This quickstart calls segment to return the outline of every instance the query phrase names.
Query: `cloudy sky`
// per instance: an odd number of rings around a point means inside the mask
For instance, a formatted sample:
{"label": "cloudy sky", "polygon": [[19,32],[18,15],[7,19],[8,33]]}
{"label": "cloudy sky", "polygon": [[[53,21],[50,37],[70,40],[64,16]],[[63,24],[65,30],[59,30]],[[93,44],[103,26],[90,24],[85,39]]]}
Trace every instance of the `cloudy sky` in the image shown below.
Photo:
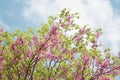
{"label": "cloudy sky", "polygon": [[105,48],[109,47],[112,49],[112,53],[117,54],[117,53],[120,49],[120,36],[119,38],[120,32],[120,0],[0,0],[0,26],[5,26],[6,28],[6,29],[10,30],[19,29],[17,28],[24,30],[29,26],[34,27],[38,27],[42,24],[41,23],[45,21],[49,15],[54,15],[60,12],[63,8],[67,8],[74,12],[76,11],[80,13],[81,14],[80,19],[80,20],[76,22],[80,24],[80,25],[89,24],[91,28],[95,29],[99,27],[102,27],[103,29],[103,35],[101,38],[101,39],[104,43]]}

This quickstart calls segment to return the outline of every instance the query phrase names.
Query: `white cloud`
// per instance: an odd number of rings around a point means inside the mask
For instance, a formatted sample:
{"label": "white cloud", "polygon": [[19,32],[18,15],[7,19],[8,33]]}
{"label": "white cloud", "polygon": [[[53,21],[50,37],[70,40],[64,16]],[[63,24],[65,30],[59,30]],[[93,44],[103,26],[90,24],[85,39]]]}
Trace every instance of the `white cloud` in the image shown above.
{"label": "white cloud", "polygon": [[105,45],[109,45],[110,42],[111,46],[108,46],[112,48],[112,51],[117,52],[119,48],[120,40],[120,36],[119,38],[120,30],[119,32],[120,26],[120,16],[115,12],[114,11],[110,2],[110,0],[53,0],[55,1],[49,0],[28,0],[26,1],[25,2],[26,6],[23,11],[23,13],[24,17],[34,23],[39,24],[39,20],[46,20],[49,15],[53,15],[60,12],[63,8],[68,8],[73,11],[76,12],[74,11],[80,12],[81,16],[80,20],[76,22],[82,25],[87,24],[88,24],[93,28],[102,27],[103,29],[103,34],[104,32],[102,39],[104,41]]}

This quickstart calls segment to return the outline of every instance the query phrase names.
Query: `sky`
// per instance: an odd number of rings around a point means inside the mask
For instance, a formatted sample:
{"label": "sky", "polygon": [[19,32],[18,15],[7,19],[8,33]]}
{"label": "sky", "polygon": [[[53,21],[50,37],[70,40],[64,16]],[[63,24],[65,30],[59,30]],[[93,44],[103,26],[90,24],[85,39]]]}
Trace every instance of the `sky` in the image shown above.
{"label": "sky", "polygon": [[80,15],[80,20],[79,20],[76,22],[82,26],[86,24],[89,24],[90,27],[95,30],[96,29],[100,27],[103,29],[103,34],[101,38],[105,47],[105,48],[109,47],[112,49],[112,53],[115,54],[120,50],[120,36],[119,38],[120,30],[119,32],[120,28],[120,0],[74,0],[76,1],[72,0],[0,0],[0,26],[5,26],[6,29],[12,31],[16,29],[19,29],[24,30],[28,27],[40,27],[41,23],[44,23],[49,15],[54,15],[59,13],[63,8],[67,8],[74,12],[79,12],[81,16]]}
{"label": "sky", "polygon": [[76,1],[72,0],[0,0],[0,26],[5,26],[7,30],[14,31],[12,30],[19,29],[24,30],[28,27],[40,27],[41,23],[44,23],[49,15],[54,15],[59,13],[63,8],[67,8],[74,12],[79,12],[81,16],[80,15],[80,20],[76,22],[82,26],[86,24],[89,24],[90,27],[95,30],[96,29],[100,27],[103,29],[103,34],[101,38],[101,39],[104,43],[105,48],[109,47],[112,49],[112,53],[115,54],[120,50],[120,36],[119,38],[120,30],[119,32],[120,28],[120,0],[74,0]]}
{"label": "sky", "polygon": [[28,27],[40,27],[41,23],[44,23],[49,15],[53,15],[57,14],[64,8],[70,9],[71,11],[80,13],[80,20],[79,20],[76,22],[82,26],[86,24],[89,24],[90,27],[95,30],[96,29],[100,27],[103,29],[103,34],[101,38],[105,47],[105,48],[109,47],[113,50],[111,51],[113,54],[117,54],[117,53],[120,49],[120,36],[119,38],[120,30],[119,32],[120,28],[120,0],[0,0],[0,26],[5,26],[6,29],[12,31],[16,29],[19,29],[24,30]]}
{"label": "sky", "polygon": [[119,50],[120,52],[120,36],[119,38],[120,32],[120,0],[0,0],[0,26],[5,26],[5,29],[8,30],[12,31],[16,29],[19,29],[24,30],[28,27],[36,27],[36,28],[40,27],[41,23],[44,23],[49,15],[54,15],[59,13],[63,8],[67,8],[74,12],[79,12],[81,16],[80,15],[80,20],[76,22],[82,26],[86,24],[90,24],[88,25],[94,30],[100,27],[103,29],[103,34],[101,38],[102,43],[103,41],[104,47],[105,48],[111,48],[111,51],[114,56],[114,54],[116,55]]}

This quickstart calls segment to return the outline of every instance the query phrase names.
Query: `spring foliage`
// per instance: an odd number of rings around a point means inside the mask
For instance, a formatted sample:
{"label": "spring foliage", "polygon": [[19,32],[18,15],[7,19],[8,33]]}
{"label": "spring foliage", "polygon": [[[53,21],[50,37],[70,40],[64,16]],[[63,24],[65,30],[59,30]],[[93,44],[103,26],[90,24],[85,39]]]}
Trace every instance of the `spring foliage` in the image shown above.
{"label": "spring foliage", "polygon": [[79,18],[79,14],[77,13],[72,13],[69,11],[65,9],[63,9],[60,14],[58,14],[55,16],[50,16],[47,23],[40,25],[42,26],[38,29],[28,28],[25,32],[18,30],[12,32],[6,31],[5,32],[3,28],[0,29],[0,79],[7,80],[115,80],[115,76],[119,75],[120,71],[120,52],[118,56],[112,56],[110,52],[110,48],[103,51],[100,50],[101,45],[99,41],[98,41],[101,34],[102,34],[101,29],[97,29],[96,32],[87,26],[82,26],[82,27],[75,23],[75,20]]}

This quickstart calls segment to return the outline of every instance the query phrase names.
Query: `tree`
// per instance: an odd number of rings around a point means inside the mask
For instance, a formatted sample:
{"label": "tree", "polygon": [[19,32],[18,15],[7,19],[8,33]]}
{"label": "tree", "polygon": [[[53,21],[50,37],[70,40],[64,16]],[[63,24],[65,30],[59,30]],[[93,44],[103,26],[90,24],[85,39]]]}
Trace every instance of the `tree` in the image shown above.
{"label": "tree", "polygon": [[[0,29],[0,78],[4,80],[114,80],[115,76],[119,75],[120,71],[120,55],[116,56],[111,56],[110,49],[107,49],[103,51],[100,50],[101,45],[98,40],[101,34],[102,34],[101,29],[97,29],[95,33],[92,29],[86,25],[82,27],[76,24],[74,20],[75,20],[80,17],[78,13],[72,13],[69,11],[65,9],[63,9],[60,14],[59,14],[55,16],[50,16],[47,23],[41,25],[40,29],[29,28],[24,32],[19,30],[13,31],[15,32],[4,31],[4,28]],[[67,34],[70,33],[70,35]]]}

